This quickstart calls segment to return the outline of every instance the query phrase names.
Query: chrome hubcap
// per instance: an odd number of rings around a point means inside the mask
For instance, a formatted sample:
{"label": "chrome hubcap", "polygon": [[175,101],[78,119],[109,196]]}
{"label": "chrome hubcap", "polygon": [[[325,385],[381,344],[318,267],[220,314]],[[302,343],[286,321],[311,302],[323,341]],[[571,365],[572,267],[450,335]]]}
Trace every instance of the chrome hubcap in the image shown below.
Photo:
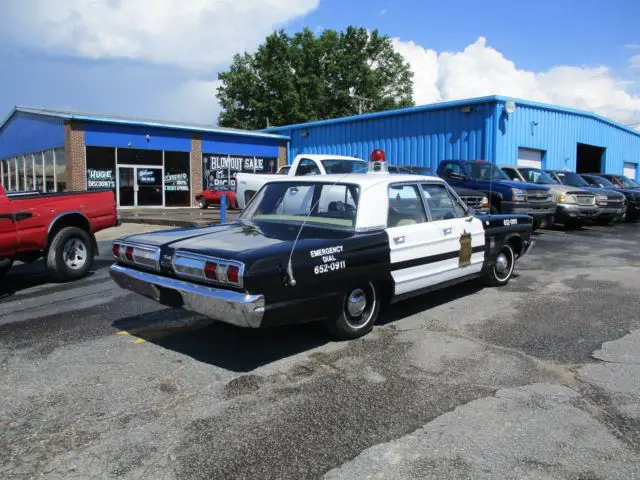
{"label": "chrome hubcap", "polygon": [[87,258],[87,249],[84,243],[80,239],[74,238],[66,242],[63,248],[63,260],[68,267],[74,270],[82,268],[86,262]]}
{"label": "chrome hubcap", "polygon": [[359,317],[364,311],[366,307],[367,301],[366,296],[363,290],[358,288],[356,289],[349,295],[347,303],[347,309],[349,313],[352,317]]}
{"label": "chrome hubcap", "polygon": [[501,253],[497,257],[495,266],[497,273],[501,274],[501,275],[507,272],[509,267],[509,263],[507,258],[505,254]]}

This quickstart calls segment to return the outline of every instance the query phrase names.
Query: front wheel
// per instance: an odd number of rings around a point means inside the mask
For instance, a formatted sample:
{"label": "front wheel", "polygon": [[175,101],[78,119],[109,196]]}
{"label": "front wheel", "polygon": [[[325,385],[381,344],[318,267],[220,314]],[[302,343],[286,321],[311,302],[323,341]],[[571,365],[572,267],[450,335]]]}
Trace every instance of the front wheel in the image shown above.
{"label": "front wheel", "polygon": [[512,276],[515,265],[515,254],[511,245],[506,242],[501,248],[491,269],[486,275],[485,282],[488,286],[497,287],[503,286],[507,284]]}
{"label": "front wheel", "polygon": [[199,208],[202,209],[206,209],[208,206],[206,201],[204,197],[200,197],[198,202],[199,204]]}
{"label": "front wheel", "polygon": [[341,311],[338,318],[327,321],[326,325],[331,334],[339,340],[346,340],[358,338],[364,336],[372,330],[379,314],[380,306],[380,300],[377,289],[372,282],[371,282],[349,289],[343,298]]}
{"label": "front wheel", "polygon": [[0,276],[2,276],[6,274],[11,268],[13,264],[13,260],[11,259],[2,259],[4,260],[0,260]]}
{"label": "front wheel", "polygon": [[93,242],[89,234],[85,231],[77,227],[65,227],[55,234],[47,253],[46,258],[46,264],[49,269],[58,280],[65,281],[78,279],[84,277],[90,270],[93,262],[94,252]]}

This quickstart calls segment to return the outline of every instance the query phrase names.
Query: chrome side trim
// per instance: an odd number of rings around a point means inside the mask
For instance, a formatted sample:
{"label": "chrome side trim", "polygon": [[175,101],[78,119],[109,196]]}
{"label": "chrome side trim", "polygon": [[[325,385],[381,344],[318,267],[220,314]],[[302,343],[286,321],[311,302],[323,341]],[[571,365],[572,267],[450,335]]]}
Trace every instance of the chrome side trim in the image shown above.
{"label": "chrome side trim", "polygon": [[110,274],[112,278],[120,287],[150,298],[160,303],[168,296],[174,301],[178,295],[182,305],[175,305],[183,308],[223,322],[242,327],[259,328],[265,311],[265,300],[263,295],[255,295],[215,288],[183,281],[129,268],[115,263],[110,269]]}

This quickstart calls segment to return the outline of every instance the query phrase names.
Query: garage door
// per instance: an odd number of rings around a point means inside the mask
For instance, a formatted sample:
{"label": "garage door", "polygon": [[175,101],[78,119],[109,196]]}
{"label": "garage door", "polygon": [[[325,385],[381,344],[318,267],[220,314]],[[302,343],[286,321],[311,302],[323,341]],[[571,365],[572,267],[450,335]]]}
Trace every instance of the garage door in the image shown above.
{"label": "garage door", "polygon": [[523,148],[518,148],[518,160],[517,164],[521,167],[542,168],[543,151]]}
{"label": "garage door", "polygon": [[637,177],[636,178],[637,172],[637,164],[633,163],[625,162],[624,164],[624,168],[623,175],[635,181]]}

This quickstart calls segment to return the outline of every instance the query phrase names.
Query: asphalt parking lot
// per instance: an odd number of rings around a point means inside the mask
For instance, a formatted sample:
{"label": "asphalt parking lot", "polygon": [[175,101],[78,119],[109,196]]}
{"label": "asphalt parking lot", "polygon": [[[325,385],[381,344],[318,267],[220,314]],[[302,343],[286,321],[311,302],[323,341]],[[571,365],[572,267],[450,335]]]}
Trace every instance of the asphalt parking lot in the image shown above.
{"label": "asphalt parking lot", "polygon": [[0,478],[151,478],[156,479],[265,478],[507,478],[628,479],[640,476],[640,225],[617,225],[610,228],[591,227],[578,232],[547,231],[535,236],[536,246],[517,266],[517,276],[503,289],[485,289],[472,282],[401,303],[387,310],[373,333],[358,341],[334,343],[317,324],[253,331],[208,322],[190,313],[168,309],[115,287],[107,275],[108,255],[99,258],[92,276],[69,285],[51,283],[39,264],[17,266],[0,286]]}

